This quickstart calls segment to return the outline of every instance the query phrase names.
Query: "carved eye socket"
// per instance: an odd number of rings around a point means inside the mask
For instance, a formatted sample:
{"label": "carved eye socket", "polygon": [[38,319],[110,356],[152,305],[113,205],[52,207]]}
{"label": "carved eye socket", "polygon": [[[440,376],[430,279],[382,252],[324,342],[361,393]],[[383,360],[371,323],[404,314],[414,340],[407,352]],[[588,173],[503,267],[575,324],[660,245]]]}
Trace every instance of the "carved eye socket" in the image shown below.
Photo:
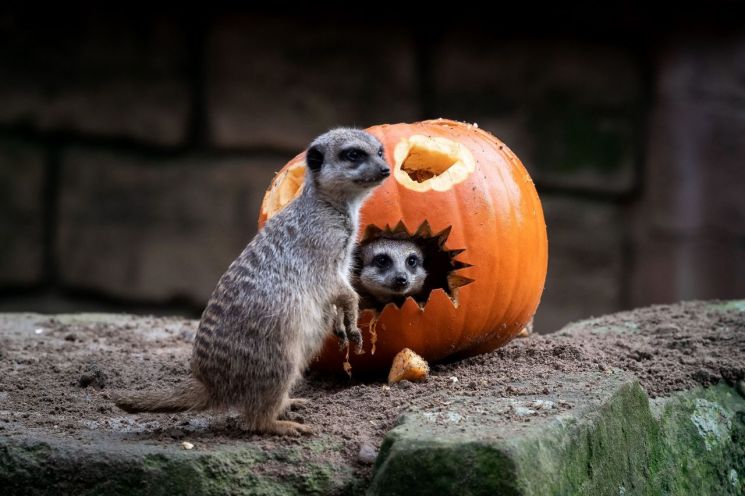
{"label": "carved eye socket", "polygon": [[377,153],[378,157],[383,158],[384,154],[384,152],[383,148],[380,148]]}
{"label": "carved eye socket", "polygon": [[419,264],[419,261],[417,256],[412,254],[411,256],[410,254],[406,260],[406,263],[409,267],[414,268]]}
{"label": "carved eye socket", "polygon": [[367,157],[367,153],[362,150],[355,148],[342,151],[341,156],[342,159],[351,162],[358,162],[363,160]]}
{"label": "carved eye socket", "polygon": [[387,267],[391,264],[391,259],[388,255],[382,254],[378,254],[380,255],[376,255],[373,259],[373,264],[377,267],[383,269]]}

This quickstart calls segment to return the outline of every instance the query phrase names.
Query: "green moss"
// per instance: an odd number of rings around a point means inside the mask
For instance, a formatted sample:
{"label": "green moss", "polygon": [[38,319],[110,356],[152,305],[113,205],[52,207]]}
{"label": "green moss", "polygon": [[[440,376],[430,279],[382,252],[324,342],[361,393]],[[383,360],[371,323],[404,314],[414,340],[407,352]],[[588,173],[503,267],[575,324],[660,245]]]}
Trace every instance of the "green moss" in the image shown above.
{"label": "green moss", "polygon": [[[360,494],[359,482],[350,468],[320,463],[303,463],[300,454],[285,453],[278,457],[258,450],[243,449],[219,451],[206,454],[168,450],[144,454],[128,452],[106,453],[100,449],[87,452],[69,451],[44,444],[22,446],[0,442],[0,486],[14,495],[30,494],[129,495],[167,495],[178,494],[201,495],[222,495],[226,494],[268,496],[293,495]],[[274,470],[264,470],[271,463]]]}
{"label": "green moss", "polygon": [[[682,494],[715,495],[742,494],[744,487],[741,474],[745,474],[745,400],[726,385],[680,393],[663,401],[650,402],[638,382],[622,382],[597,408],[588,402],[584,407],[555,417],[535,429],[516,422],[506,430],[490,423],[478,422],[459,428],[445,428],[426,419],[437,415],[411,415],[387,436],[381,450],[370,494],[466,494],[577,495],[615,494],[632,495],[675,495]],[[602,389],[591,377],[586,383]]]}
{"label": "green moss", "polygon": [[733,310],[740,312],[745,313],[745,300],[734,300],[711,305],[716,309]]}
{"label": "green moss", "polygon": [[515,465],[511,457],[501,447],[479,442],[456,443],[440,442],[429,440],[416,441],[409,439],[401,449],[389,446],[384,464],[377,470],[368,494],[403,495],[432,495],[455,494],[466,496],[476,494],[496,494],[508,496],[520,494],[515,482]]}
{"label": "green moss", "polygon": [[733,484],[732,473],[739,474],[745,473],[745,400],[724,384],[713,388],[695,390],[678,394],[659,403],[657,412],[661,429],[660,442],[657,449],[664,461],[658,472],[658,479],[664,482],[663,488],[667,494],[740,494],[744,488],[738,476]]}

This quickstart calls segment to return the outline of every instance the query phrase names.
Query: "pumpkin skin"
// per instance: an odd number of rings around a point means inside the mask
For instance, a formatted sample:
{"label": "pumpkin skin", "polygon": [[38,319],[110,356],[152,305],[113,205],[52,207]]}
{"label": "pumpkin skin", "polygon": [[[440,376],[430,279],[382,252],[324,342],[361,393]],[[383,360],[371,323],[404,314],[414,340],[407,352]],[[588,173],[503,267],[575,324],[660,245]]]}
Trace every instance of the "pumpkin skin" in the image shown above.
{"label": "pumpkin skin", "polygon": [[[441,119],[410,124],[379,125],[366,129],[383,143],[392,174],[370,195],[361,210],[359,240],[369,225],[385,228],[402,224],[412,234],[426,221],[434,234],[451,228],[444,247],[449,250],[464,249],[454,259],[467,265],[453,273],[474,281],[453,291],[454,301],[444,289],[433,289],[423,308],[409,296],[400,308],[390,303],[374,318],[375,313],[369,310],[361,311],[359,325],[363,333],[365,354],[348,354],[353,374],[387,374],[395,354],[408,347],[429,362],[470,356],[490,351],[507,343],[525,327],[536,311],[545,282],[548,252],[546,229],[541,204],[532,180],[518,158],[497,138],[473,125]],[[264,197],[259,219],[259,226],[300,193],[305,168],[304,153],[294,158],[278,173]],[[445,163],[455,159],[435,153],[420,159],[417,155],[427,155],[429,145],[452,151],[462,160],[440,175],[425,170],[418,179],[404,171],[410,163]],[[339,350],[337,338],[331,335],[313,367],[341,373],[347,353]],[[453,175],[454,181],[441,179]]]}

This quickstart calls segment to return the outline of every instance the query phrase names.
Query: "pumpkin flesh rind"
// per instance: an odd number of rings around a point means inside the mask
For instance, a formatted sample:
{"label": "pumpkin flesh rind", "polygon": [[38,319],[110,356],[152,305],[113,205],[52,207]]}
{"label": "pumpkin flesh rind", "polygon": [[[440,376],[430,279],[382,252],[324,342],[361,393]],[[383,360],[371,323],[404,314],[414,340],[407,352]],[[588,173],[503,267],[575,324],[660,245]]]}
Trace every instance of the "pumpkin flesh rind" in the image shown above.
{"label": "pumpkin flesh rind", "polygon": [[[472,125],[446,120],[436,120],[410,124],[381,125],[366,129],[384,143],[387,161],[394,166],[394,174],[373,192],[363,206],[360,217],[360,237],[369,223],[381,228],[402,223],[411,233],[427,220],[434,234],[450,228],[446,249],[465,249],[455,259],[470,265],[457,271],[457,275],[472,279],[472,283],[459,288],[455,305],[444,290],[435,289],[422,309],[411,297],[399,308],[389,303],[375,319],[375,354],[371,353],[371,312],[362,312],[360,322],[367,353],[350,357],[353,373],[380,373],[388,370],[395,355],[407,346],[430,363],[452,356],[463,357],[490,351],[508,342],[524,328],[536,311],[544,285],[547,266],[547,247],[546,228],[540,201],[532,181],[519,159],[501,141]],[[473,159],[473,170],[447,187],[412,189],[412,181],[401,181],[396,174],[406,157],[394,157],[395,150],[415,136],[453,142],[465,148]],[[290,170],[296,188],[298,167],[302,167],[304,160],[302,153],[287,164],[279,174],[267,192],[260,216],[261,226],[280,202],[275,201],[284,172]],[[341,372],[345,354],[339,351],[334,337],[330,339],[314,365],[318,368]],[[287,202],[291,188],[279,195]]]}

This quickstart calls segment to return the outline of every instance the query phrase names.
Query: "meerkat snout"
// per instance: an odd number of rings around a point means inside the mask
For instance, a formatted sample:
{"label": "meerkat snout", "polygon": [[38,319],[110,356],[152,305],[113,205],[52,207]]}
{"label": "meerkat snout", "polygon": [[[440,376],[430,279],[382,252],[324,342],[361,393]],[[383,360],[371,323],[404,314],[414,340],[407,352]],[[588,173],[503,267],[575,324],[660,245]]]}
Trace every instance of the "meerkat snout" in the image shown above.
{"label": "meerkat snout", "polygon": [[362,291],[369,294],[381,304],[415,295],[421,291],[427,276],[425,268],[423,252],[414,241],[379,238],[360,247],[361,266],[358,281]]}
{"label": "meerkat snout", "polygon": [[403,290],[408,286],[409,280],[408,282],[408,277],[404,274],[399,274],[394,278],[393,285],[394,289]]}

